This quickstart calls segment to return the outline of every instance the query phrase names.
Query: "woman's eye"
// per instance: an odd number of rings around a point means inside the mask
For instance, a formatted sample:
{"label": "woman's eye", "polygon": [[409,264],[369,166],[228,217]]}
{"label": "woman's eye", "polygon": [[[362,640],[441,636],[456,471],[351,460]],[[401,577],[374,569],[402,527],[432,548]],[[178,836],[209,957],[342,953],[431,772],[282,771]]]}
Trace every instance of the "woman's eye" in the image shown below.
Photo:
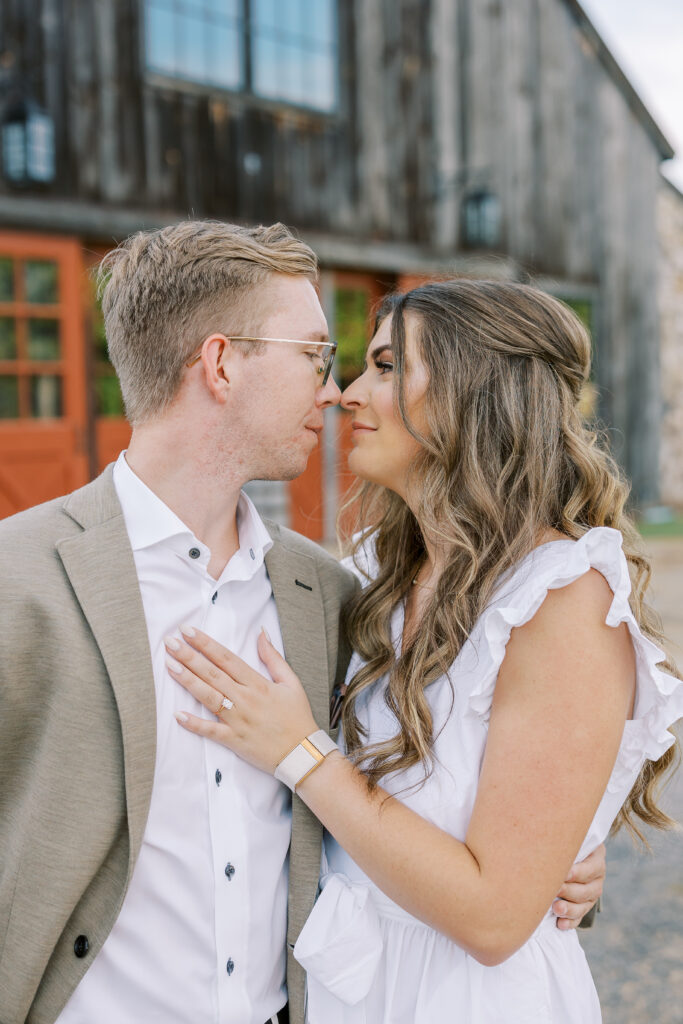
{"label": "woman's eye", "polygon": [[375,364],[381,376],[382,375],[393,371],[393,363],[384,361],[377,361]]}

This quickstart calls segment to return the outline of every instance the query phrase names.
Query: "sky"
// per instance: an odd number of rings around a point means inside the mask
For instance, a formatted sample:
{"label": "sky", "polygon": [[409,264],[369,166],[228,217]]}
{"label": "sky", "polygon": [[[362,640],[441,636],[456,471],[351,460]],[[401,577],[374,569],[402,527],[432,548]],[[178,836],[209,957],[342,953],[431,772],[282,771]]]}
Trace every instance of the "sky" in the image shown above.
{"label": "sky", "polygon": [[676,151],[676,159],[662,163],[662,172],[683,191],[683,0],[579,0],[582,6],[668,140]]}

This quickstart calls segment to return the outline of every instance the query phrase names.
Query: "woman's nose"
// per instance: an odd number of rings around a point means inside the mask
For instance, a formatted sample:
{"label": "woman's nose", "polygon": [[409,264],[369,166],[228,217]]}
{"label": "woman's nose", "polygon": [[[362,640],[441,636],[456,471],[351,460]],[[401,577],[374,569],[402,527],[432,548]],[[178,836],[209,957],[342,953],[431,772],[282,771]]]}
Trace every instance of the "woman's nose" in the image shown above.
{"label": "woman's nose", "polygon": [[368,403],[361,384],[362,374],[346,388],[341,395],[341,407],[347,410],[359,407],[362,407]]}

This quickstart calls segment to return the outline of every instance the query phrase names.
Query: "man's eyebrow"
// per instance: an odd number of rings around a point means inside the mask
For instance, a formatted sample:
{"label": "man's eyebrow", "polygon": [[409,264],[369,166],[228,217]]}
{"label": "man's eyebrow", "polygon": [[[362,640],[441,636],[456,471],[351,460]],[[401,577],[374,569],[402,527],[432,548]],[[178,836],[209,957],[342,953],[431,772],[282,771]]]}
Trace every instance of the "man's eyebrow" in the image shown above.
{"label": "man's eyebrow", "polygon": [[301,340],[317,344],[330,344],[329,334],[321,332],[312,331],[302,335]]}

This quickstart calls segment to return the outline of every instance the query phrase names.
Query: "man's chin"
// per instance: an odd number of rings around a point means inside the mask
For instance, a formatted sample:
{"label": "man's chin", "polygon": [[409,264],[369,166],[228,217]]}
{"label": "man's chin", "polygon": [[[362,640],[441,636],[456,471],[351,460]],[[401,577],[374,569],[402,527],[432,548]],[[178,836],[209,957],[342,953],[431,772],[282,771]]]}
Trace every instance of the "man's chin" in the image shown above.
{"label": "man's chin", "polygon": [[287,482],[296,479],[303,474],[307,467],[309,455],[302,455],[278,467],[269,467],[262,472],[253,477],[254,480]]}

